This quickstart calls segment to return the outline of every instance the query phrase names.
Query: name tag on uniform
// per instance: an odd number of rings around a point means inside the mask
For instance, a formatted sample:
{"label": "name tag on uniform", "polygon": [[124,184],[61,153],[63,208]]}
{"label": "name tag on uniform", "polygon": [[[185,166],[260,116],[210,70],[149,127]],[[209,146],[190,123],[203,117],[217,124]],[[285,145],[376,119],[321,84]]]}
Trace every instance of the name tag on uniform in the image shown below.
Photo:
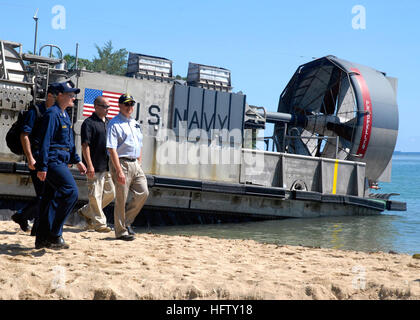
{"label": "name tag on uniform", "polygon": [[66,129],[68,127],[65,125],[61,127],[64,129]]}

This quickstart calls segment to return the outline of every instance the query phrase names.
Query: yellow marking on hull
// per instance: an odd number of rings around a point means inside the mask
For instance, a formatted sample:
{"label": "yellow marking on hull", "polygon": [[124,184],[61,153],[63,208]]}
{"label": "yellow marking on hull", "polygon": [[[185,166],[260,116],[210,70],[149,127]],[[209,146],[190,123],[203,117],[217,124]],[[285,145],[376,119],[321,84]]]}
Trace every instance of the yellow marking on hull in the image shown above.
{"label": "yellow marking on hull", "polygon": [[336,160],[335,163],[334,170],[333,187],[332,194],[336,194],[337,180],[338,166],[339,160]]}

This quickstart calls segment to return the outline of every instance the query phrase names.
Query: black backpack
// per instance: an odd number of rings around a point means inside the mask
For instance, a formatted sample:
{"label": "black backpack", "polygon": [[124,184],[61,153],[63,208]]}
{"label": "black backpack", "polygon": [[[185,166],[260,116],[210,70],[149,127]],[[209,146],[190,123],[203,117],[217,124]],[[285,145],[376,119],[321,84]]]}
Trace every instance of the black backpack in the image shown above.
{"label": "black backpack", "polygon": [[[24,124],[24,119],[26,114],[29,110],[25,111],[21,110],[18,115],[18,119],[17,120],[11,127],[8,131],[6,135],[6,142],[9,149],[15,154],[19,155],[23,155],[24,153],[22,145],[20,138],[20,136],[22,132]],[[42,116],[39,110],[38,106],[34,105],[33,106],[36,111],[37,115],[37,122]]]}

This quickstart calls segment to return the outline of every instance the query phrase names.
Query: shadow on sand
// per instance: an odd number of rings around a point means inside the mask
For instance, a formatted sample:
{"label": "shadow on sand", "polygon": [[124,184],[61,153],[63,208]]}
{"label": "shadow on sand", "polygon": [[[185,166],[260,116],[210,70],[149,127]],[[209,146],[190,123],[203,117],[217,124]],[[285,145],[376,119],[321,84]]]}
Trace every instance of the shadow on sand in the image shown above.
{"label": "shadow on sand", "polygon": [[2,243],[4,244],[0,244],[0,255],[19,256],[32,256],[37,257],[42,256],[47,252],[43,249],[39,249],[24,247],[18,244],[6,244]]}

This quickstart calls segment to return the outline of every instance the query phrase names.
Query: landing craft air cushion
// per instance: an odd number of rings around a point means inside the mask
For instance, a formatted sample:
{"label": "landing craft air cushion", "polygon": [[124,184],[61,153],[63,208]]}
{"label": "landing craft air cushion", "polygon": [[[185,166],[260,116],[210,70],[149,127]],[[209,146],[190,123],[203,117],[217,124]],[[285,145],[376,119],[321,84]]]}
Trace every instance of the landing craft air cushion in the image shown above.
{"label": "landing craft air cushion", "polygon": [[[137,103],[133,114],[143,131],[143,169],[147,176],[150,194],[145,207],[163,211],[178,210],[192,215],[211,213],[268,219],[287,217],[310,217],[379,214],[385,210],[406,210],[406,203],[389,199],[392,194],[369,193],[378,182],[390,182],[393,153],[398,131],[397,80],[369,67],[346,61],[333,56],[328,56],[300,65],[280,96],[277,112],[269,112],[263,107],[248,105],[245,94],[232,92],[230,70],[190,62],[187,81],[177,80],[172,75],[172,61],[164,58],[130,53],[126,76],[118,76],[82,70],[65,70],[62,57],[55,58],[22,53],[22,44],[9,41],[0,41],[0,138],[4,142],[7,131],[16,120],[19,112],[45,99],[48,83],[70,79],[81,89],[76,108],[69,110],[74,126],[77,151],[81,154],[80,131],[82,121],[93,112],[92,101],[98,95],[107,96],[111,103],[110,118],[119,112],[117,101],[120,94],[129,93],[135,97]],[[1,195],[3,199],[26,200],[34,196],[25,159],[12,153],[3,142],[0,146],[0,177]],[[87,201],[86,178],[73,171],[79,190],[79,201]],[[270,122],[274,127],[272,137],[260,139],[258,132],[263,131]]]}

